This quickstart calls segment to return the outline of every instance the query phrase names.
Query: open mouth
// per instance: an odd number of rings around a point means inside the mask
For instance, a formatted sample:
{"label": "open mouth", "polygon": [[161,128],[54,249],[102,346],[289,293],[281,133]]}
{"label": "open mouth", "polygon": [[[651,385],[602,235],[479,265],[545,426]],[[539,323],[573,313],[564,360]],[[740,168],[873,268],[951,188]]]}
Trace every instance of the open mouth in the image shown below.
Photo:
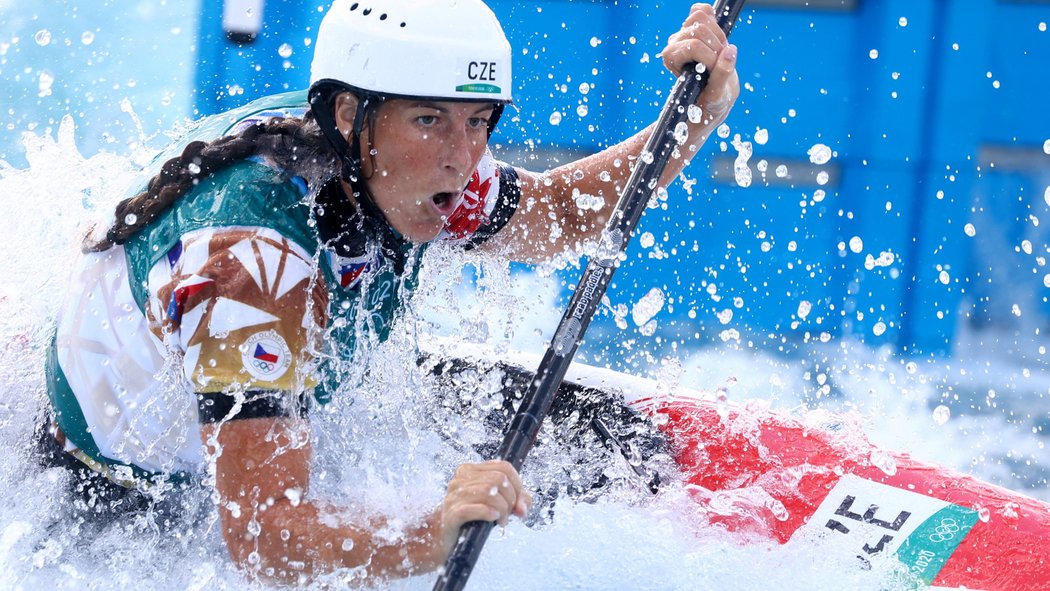
{"label": "open mouth", "polygon": [[431,198],[431,200],[440,214],[446,216],[450,214],[458,204],[458,199],[461,194],[450,192],[442,192],[434,194]]}

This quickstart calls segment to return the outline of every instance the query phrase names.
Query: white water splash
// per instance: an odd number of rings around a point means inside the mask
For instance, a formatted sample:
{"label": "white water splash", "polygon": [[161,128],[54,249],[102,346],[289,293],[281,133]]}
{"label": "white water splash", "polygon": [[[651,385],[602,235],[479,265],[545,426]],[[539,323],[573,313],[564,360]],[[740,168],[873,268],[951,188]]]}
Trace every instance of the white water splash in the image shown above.
{"label": "white water splash", "polygon": [[[231,566],[207,499],[194,498],[188,506],[205,513],[176,521],[172,529],[160,531],[141,518],[91,529],[67,518],[64,474],[57,470],[41,471],[28,462],[26,446],[42,400],[42,347],[64,283],[64,269],[79,243],[81,219],[108,219],[112,206],[134,179],[134,163],[108,153],[85,158],[73,146],[73,121],[63,121],[56,137],[26,136],[29,169],[0,165],[0,213],[11,222],[0,237],[7,256],[0,265],[6,281],[0,290],[0,348],[0,443],[11,452],[0,457],[0,565],[11,588],[57,588],[261,589]],[[907,364],[887,351],[840,340],[815,345],[794,357],[754,349],[735,331],[726,331],[726,344],[705,348],[693,344],[678,350],[682,387],[703,388],[733,382],[733,400],[763,399],[787,413],[815,405],[850,412],[875,443],[978,474],[980,478],[1049,497],[1037,470],[1046,468],[1044,441],[1025,420],[967,412],[966,393],[997,387],[999,404],[1013,404],[1021,416],[1044,417],[1050,380],[1039,372],[1024,372],[1023,359],[956,358],[945,363]],[[505,264],[432,248],[425,263],[423,297],[411,304],[416,314],[399,326],[398,337],[379,350],[368,381],[353,401],[339,400],[312,420],[316,438],[314,477],[310,493],[355,508],[401,516],[406,521],[435,505],[452,465],[476,454],[434,433],[434,415],[427,413],[427,389],[415,369],[415,340],[436,333],[456,334],[462,318],[479,318],[488,325],[485,342],[507,349],[542,350],[559,313],[557,280],[532,273],[513,274]],[[894,589],[892,578],[830,561],[800,542],[781,546],[760,540],[745,541],[705,527],[686,491],[674,488],[654,499],[641,491],[622,491],[593,504],[560,502],[553,523],[531,529],[516,521],[493,535],[471,580],[479,589],[536,589],[536,563],[551,565],[541,582],[549,588],[604,589],[690,589],[702,587],[832,591]],[[527,484],[563,477],[556,457],[541,454],[524,472]],[[448,416],[444,425],[463,441],[477,441],[480,421]],[[480,378],[462,391],[486,409],[494,385]],[[390,584],[391,589],[430,589],[432,575]],[[927,420],[935,403],[960,412],[949,421]],[[652,322],[668,298],[660,291],[660,304],[631,320]],[[478,271],[473,282],[462,282],[462,265],[470,260]],[[988,356],[987,348],[964,342],[961,350]],[[333,577],[313,587],[340,586],[340,578]],[[1029,462],[1029,476],[1021,476],[1015,467]],[[886,471],[894,466],[876,457]]]}

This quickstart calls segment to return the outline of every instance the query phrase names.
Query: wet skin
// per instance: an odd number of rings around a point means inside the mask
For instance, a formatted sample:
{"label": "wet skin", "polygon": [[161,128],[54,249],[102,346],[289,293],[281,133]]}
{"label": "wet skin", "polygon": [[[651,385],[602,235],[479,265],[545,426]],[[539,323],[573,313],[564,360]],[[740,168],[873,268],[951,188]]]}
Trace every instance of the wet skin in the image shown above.
{"label": "wet skin", "polygon": [[[395,100],[386,100],[378,109],[374,126],[366,125],[362,135],[362,171],[373,199],[396,231],[412,242],[421,243],[434,239],[444,226],[445,220],[458,204],[462,193],[486,150],[488,137],[488,123],[493,111],[493,104],[440,101]],[[346,136],[351,131],[357,100],[347,92],[336,100],[336,124]]]}

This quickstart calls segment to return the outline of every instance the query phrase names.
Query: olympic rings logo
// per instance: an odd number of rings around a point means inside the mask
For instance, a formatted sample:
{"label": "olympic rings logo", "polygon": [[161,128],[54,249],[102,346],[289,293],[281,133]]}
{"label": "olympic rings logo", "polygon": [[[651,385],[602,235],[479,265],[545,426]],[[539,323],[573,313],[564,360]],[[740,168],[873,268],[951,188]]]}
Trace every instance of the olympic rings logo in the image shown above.
{"label": "olympic rings logo", "polygon": [[259,359],[254,359],[253,364],[256,368],[265,373],[269,373],[273,372],[276,367],[274,363],[267,362]]}
{"label": "olympic rings logo", "polygon": [[933,533],[929,535],[929,541],[937,543],[942,543],[954,539],[956,534],[962,529],[953,518],[944,518],[941,522],[935,529]]}

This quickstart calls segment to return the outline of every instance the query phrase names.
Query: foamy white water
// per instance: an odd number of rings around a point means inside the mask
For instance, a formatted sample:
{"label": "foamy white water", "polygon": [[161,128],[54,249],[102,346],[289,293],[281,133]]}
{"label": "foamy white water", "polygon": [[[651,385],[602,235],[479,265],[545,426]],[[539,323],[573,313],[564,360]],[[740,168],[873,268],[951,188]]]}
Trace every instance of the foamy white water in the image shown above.
{"label": "foamy white water", "polygon": [[[0,458],[0,589],[81,588],[244,589],[247,582],[227,559],[207,493],[183,494],[168,526],[157,527],[157,516],[138,516],[102,526],[73,519],[62,471],[35,468],[27,445],[45,399],[42,369],[49,324],[64,287],[66,269],[77,249],[84,219],[108,217],[112,204],[132,182],[136,168],[133,160],[104,153],[84,159],[74,146],[72,121],[65,121],[56,137],[26,135],[27,169],[0,165],[0,246],[7,255],[0,264],[0,444],[10,452]],[[800,414],[816,408],[848,413],[876,443],[952,467],[1008,487],[1047,499],[1045,437],[1039,429],[1047,417],[1049,381],[1038,362],[1038,342],[1019,343],[1014,339],[986,343],[968,356],[918,363],[858,344],[834,340],[782,357],[734,343],[689,348],[636,372],[653,375],[666,384],[720,392],[731,403],[759,399],[785,412]],[[437,248],[429,256],[424,287],[398,337],[378,351],[370,367],[371,377],[353,400],[341,399],[313,417],[316,451],[313,493],[356,511],[396,515],[408,522],[433,507],[454,464],[479,457],[469,446],[451,442],[437,432],[455,433],[461,442],[479,443],[484,433],[470,418],[435,420],[428,382],[415,371],[415,341],[433,334],[465,334],[496,349],[540,350],[558,316],[553,281],[535,274],[512,275],[498,262],[476,260]],[[476,589],[693,589],[697,588],[819,590],[894,588],[892,576],[861,571],[853,563],[833,564],[810,548],[732,537],[704,527],[686,493],[674,487],[654,499],[643,491],[623,486],[595,503],[558,502],[553,522],[531,528],[517,521],[493,535],[472,578]],[[589,449],[556,452],[540,450],[525,468],[525,482],[534,484],[566,477],[565,458],[586,460]],[[462,284],[460,267],[467,260],[481,269],[476,289]],[[390,584],[393,589],[429,589],[432,576]],[[337,573],[314,585],[340,584],[354,573]],[[942,404],[951,408],[947,418],[934,412]],[[963,335],[963,339],[987,339],[991,335]],[[1033,352],[1018,356],[1011,347]]]}

